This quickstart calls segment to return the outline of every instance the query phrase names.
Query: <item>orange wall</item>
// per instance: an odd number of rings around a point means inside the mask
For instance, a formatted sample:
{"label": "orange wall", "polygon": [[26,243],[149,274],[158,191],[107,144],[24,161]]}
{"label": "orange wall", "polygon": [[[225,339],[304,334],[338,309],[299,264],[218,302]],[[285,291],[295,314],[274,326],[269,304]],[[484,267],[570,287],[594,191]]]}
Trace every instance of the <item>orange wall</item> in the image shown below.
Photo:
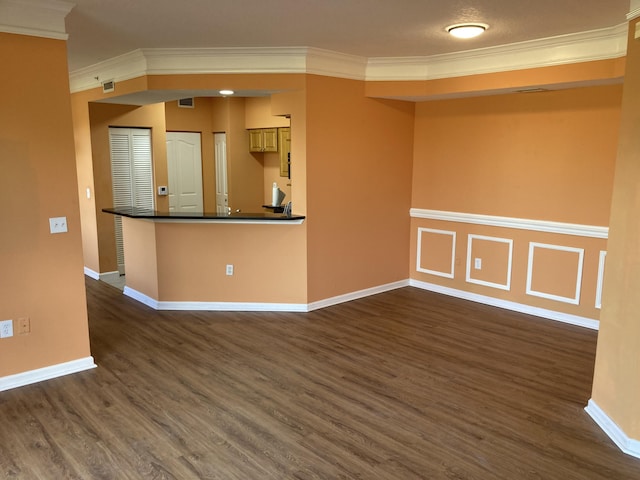
{"label": "orange wall", "polygon": [[245,120],[246,104],[244,98],[228,98],[229,112],[227,138],[228,160],[227,164],[228,169],[229,204],[231,211],[254,212],[260,212],[263,198],[263,166],[261,157],[249,153],[249,137],[248,132],[245,128]]}
{"label": "orange wall", "polygon": [[640,237],[640,137],[638,128],[640,124],[640,43],[633,37],[638,20],[630,22],[624,92],[622,102],[622,114],[611,213],[610,230],[602,314],[602,325],[599,333],[592,399],[631,439],[640,440],[640,376],[637,369],[640,364],[640,323],[637,316],[640,311]]}
{"label": "orange wall", "polygon": [[272,203],[272,196],[273,182],[277,183],[279,189],[285,193],[283,204],[293,200],[291,189],[291,182],[289,178],[285,176],[280,176],[280,152],[266,152],[262,154],[263,158],[264,174],[264,188],[263,203],[269,205]]}
{"label": "orange wall", "polygon": [[[600,312],[596,305],[600,252],[606,250],[606,239],[590,238],[569,235],[428,219],[411,218],[411,278],[415,280],[501,300],[595,320],[599,318]],[[576,305],[564,300],[560,301],[527,293],[527,277],[529,266],[529,242],[559,247],[560,251],[545,247],[536,247],[533,252],[531,278],[533,291],[571,299],[576,296],[576,283],[581,271],[576,254],[569,249],[583,249],[582,278],[578,290],[580,302]],[[469,244],[469,236],[491,237],[491,241],[471,239],[470,278],[502,285],[510,285],[509,291],[467,280],[467,264]],[[453,279],[418,270],[418,252],[423,269],[449,273],[453,259]],[[513,241],[511,276],[508,276],[507,262],[510,258],[504,241]],[[455,250],[451,253],[451,234],[431,233],[432,229],[456,233]],[[423,244],[418,244],[418,229],[428,229],[423,235]],[[481,258],[481,270],[474,269],[474,258]],[[549,259],[556,259],[552,264]]]}
{"label": "orange wall", "polygon": [[271,102],[271,97],[255,97],[251,98],[246,98],[245,128],[249,129],[279,127],[288,127],[290,123],[288,118],[284,116],[276,116],[272,113]]}
{"label": "orange wall", "polygon": [[[168,185],[168,179],[166,157],[166,133],[164,109],[164,104],[156,104],[140,107],[111,104],[91,103],[89,107],[91,130],[92,154],[94,177],[95,199],[99,251],[100,273],[116,271],[117,265],[113,215],[103,213],[101,209],[113,207],[113,202],[109,140],[109,127],[130,127],[151,128],[154,172],[154,191],[158,185]],[[155,208],[161,211],[168,211],[168,197],[155,195]]]}
{"label": "orange wall", "polygon": [[[90,356],[83,270],[82,247],[66,53],[66,45],[63,41],[0,33],[0,63],[4,72],[0,97],[0,163],[2,170],[0,189],[4,201],[3,228],[0,238],[0,261],[2,268],[0,279],[0,319],[14,319],[14,337],[0,339],[0,377],[80,359]],[[49,234],[49,217],[67,216],[68,233]],[[20,336],[16,320],[21,317],[30,317],[31,333]]]}
{"label": "orange wall", "polygon": [[621,84],[624,75],[625,63],[624,58],[612,59],[509,71],[420,81],[371,81],[366,84],[366,94],[371,97],[388,98],[399,97],[412,98],[442,98],[467,95],[484,95],[501,92],[507,92],[534,87],[551,87],[556,88],[561,85],[575,85],[581,83]]}
{"label": "orange wall", "polygon": [[[303,225],[269,224],[256,225],[231,223],[159,223],[125,218],[123,222],[125,238],[127,261],[127,286],[156,300],[162,301],[195,302],[281,303],[306,304],[306,282],[304,236],[305,230]],[[226,276],[226,267],[229,263],[234,266],[234,275]]]}
{"label": "orange wall", "polygon": [[[414,104],[366,98],[364,94],[364,82],[308,75],[307,88],[306,160],[308,235],[309,301],[314,301],[406,279],[408,275],[409,218]],[[294,175],[297,159],[294,155],[292,160]],[[297,134],[292,122],[292,137]]]}
{"label": "orange wall", "polygon": [[[622,87],[615,85],[563,90],[529,94],[516,94],[418,103],[416,110],[412,208],[445,211],[608,227],[608,221],[619,124]],[[600,251],[606,250],[606,240],[568,235],[414,218],[412,222],[411,275],[416,280],[523,304],[596,320],[600,313],[596,306]],[[513,241],[513,266],[510,290],[504,290],[467,281],[466,276],[468,235],[483,235]],[[427,259],[431,256],[451,257],[448,253],[417,244],[418,228],[438,229],[457,232],[454,279],[418,271],[416,264],[418,254]],[[584,258],[578,305],[527,293],[527,273],[531,274],[531,290],[561,297],[574,297],[580,272],[575,253],[567,252],[566,248],[584,249]],[[491,269],[504,264],[505,257],[497,251],[484,254],[482,271],[470,271],[479,279],[491,276]],[[532,267],[529,273],[529,242],[543,243],[564,249],[536,248],[532,255]],[[556,262],[546,261],[553,256],[558,257]],[[474,258],[481,254],[472,252]]]}
{"label": "orange wall", "polygon": [[608,220],[620,114],[622,86],[606,86],[527,94],[516,94],[418,103],[416,107],[416,133],[412,207],[430,209],[607,226]]}
{"label": "orange wall", "polygon": [[86,92],[81,92],[71,96],[71,100],[77,174],[78,180],[78,193],[82,231],[82,241],[84,266],[95,272],[100,272],[98,239],[97,216],[95,198],[95,189],[91,142],[91,135],[89,113],[89,106]]}
{"label": "orange wall", "polygon": [[[156,224],[158,260],[159,294],[161,300],[172,301],[188,301],[289,303],[306,304],[304,232],[303,225],[181,224]],[[227,276],[224,269],[227,264],[234,265],[234,276]]]}

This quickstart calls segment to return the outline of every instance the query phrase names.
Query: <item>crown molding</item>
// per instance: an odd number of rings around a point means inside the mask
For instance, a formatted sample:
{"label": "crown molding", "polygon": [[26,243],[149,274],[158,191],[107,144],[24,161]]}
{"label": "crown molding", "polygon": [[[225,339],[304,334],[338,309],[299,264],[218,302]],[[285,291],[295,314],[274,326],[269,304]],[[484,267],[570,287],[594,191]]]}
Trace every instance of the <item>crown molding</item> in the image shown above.
{"label": "crown molding", "polygon": [[142,50],[138,49],[85,68],[79,69],[70,73],[69,80],[71,93],[75,93],[96,88],[101,86],[101,82],[110,80],[119,81],[123,81],[143,76],[147,74],[148,67],[146,58]]}
{"label": "crown molding", "polygon": [[72,93],[99,87],[102,80],[122,81],[146,75],[258,73],[304,73],[366,81],[387,80],[395,81],[410,80],[427,80],[591,61],[623,57],[626,53],[628,23],[614,27],[586,32],[463,52],[423,57],[380,57],[368,58],[308,47],[233,48],[199,48],[139,49],[70,73],[70,85]]}
{"label": "crown molding", "polygon": [[625,23],[614,27],[541,39],[455,53],[421,57],[383,57],[369,58],[366,79],[371,81],[424,80],[447,78],[575,63],[623,57],[626,53],[628,24]]}
{"label": "crown molding", "polygon": [[0,32],[33,36],[63,40],[67,40],[68,36],[66,32],[65,18],[75,5],[71,3],[59,0],[3,0],[0,4]]}
{"label": "crown molding", "polygon": [[305,60],[308,48],[302,47],[293,47],[277,48],[263,47],[255,48],[231,47],[229,48],[192,48],[142,49],[142,53],[147,60],[148,66],[147,74],[153,75],[168,74],[217,74],[240,73],[305,73]]}
{"label": "crown molding", "polygon": [[314,48],[309,48],[307,52],[306,63],[306,73],[327,76],[357,80],[366,80],[367,58],[348,54]]}
{"label": "crown molding", "polygon": [[629,12],[626,17],[628,21],[631,21],[639,17],[640,17],[640,7]]}
{"label": "crown molding", "polygon": [[70,85],[72,93],[98,87],[104,79],[118,82],[146,75],[207,74],[260,73],[307,73],[353,79],[365,80],[366,58],[319,49],[306,47],[242,48],[191,48],[139,49],[70,73]]}

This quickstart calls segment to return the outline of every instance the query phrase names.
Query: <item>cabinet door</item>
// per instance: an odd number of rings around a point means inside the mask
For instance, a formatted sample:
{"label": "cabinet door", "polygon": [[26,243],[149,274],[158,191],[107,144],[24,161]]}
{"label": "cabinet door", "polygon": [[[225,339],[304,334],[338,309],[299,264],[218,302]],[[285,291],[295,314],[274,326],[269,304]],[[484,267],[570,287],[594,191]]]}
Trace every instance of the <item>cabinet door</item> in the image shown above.
{"label": "cabinet door", "polygon": [[249,144],[250,142],[249,151],[252,152],[263,152],[263,137],[262,130],[258,129],[253,129],[249,131]]}
{"label": "cabinet door", "polygon": [[280,161],[280,177],[289,177],[289,172],[288,155],[290,151],[290,128],[278,128],[279,141]]}
{"label": "cabinet door", "polygon": [[261,151],[268,152],[278,152],[278,139],[277,128],[268,128],[262,129],[263,139],[263,150]]}

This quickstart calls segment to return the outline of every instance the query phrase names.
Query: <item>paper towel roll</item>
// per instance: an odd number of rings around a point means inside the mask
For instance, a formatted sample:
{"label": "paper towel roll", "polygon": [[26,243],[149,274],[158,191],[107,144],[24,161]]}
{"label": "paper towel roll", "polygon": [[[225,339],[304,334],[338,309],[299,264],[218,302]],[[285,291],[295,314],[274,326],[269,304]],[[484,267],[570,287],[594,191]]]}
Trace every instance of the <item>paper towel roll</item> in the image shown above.
{"label": "paper towel roll", "polygon": [[273,183],[272,198],[272,206],[279,206],[279,189],[276,182]]}

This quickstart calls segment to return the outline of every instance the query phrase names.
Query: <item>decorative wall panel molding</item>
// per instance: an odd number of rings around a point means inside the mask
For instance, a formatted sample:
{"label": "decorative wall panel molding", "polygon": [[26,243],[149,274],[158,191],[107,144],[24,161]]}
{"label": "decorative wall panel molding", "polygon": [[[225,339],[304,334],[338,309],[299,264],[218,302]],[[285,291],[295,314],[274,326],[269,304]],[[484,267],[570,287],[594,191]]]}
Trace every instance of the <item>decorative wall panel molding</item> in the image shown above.
{"label": "decorative wall panel molding", "polygon": [[[456,232],[450,231],[419,227],[418,230],[417,246],[416,269],[419,272],[426,273],[447,278],[454,278],[454,273],[456,242]],[[451,250],[450,269],[446,271],[442,271],[425,268],[422,267],[422,260],[423,256],[422,247],[422,239],[423,233],[441,235],[445,235],[451,237]]]}
{"label": "decorative wall panel molding", "polygon": [[[526,292],[529,295],[571,304],[575,305],[579,305],[581,286],[584,258],[584,249],[579,248],[539,243],[530,241],[529,246]],[[535,290],[532,286],[533,282],[535,255],[536,249],[543,249],[569,252],[573,254],[577,254],[576,277],[575,284],[575,293],[573,297],[568,297],[538,290]]]}
{"label": "decorative wall panel molding", "polygon": [[604,280],[604,271],[606,260],[607,251],[600,251],[599,257],[598,274],[597,279],[596,294],[595,307],[599,309],[601,308],[602,297],[602,293]]}
{"label": "decorative wall panel molding", "polygon": [[414,218],[419,218],[491,226],[543,232],[571,235],[595,238],[608,238],[608,227],[566,223],[549,221],[487,215],[465,213],[435,210],[431,210],[412,208],[409,215]]}
{"label": "decorative wall panel molding", "polygon": [[[466,278],[467,282],[499,289],[509,291],[511,287],[511,277],[513,254],[513,240],[509,239],[479,235],[468,234],[467,253]],[[473,240],[491,241],[489,242],[503,243],[508,245],[508,251],[507,268],[505,282],[504,284],[496,283],[472,277],[472,269],[474,269],[473,252]]]}

